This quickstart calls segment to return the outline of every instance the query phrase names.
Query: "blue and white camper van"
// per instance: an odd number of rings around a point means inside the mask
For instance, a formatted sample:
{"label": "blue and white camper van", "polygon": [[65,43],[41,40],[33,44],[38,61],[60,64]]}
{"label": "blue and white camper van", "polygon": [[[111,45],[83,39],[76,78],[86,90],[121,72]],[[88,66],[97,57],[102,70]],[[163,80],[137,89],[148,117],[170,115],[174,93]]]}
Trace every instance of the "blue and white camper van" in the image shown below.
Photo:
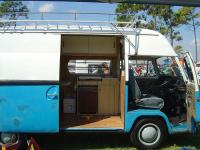
{"label": "blue and white camper van", "polygon": [[[93,22],[89,25],[82,25],[84,21],[77,25],[77,20],[73,26],[71,22],[63,21],[61,25],[55,25],[55,19],[51,26],[45,19],[39,22],[44,25],[38,25],[38,20],[29,20],[31,25],[22,24],[23,20],[17,20],[21,22],[14,25],[10,24],[9,27],[2,26],[0,29],[0,131],[1,143],[6,144],[18,140],[16,135],[22,135],[28,133],[53,133],[79,131],[89,131],[116,132],[129,134],[131,142],[137,147],[144,148],[155,148],[159,147],[169,134],[189,132],[195,132],[200,121],[200,96],[198,83],[194,65],[191,55],[187,53],[183,56],[184,64],[180,63],[178,58],[172,47],[164,36],[155,31],[144,29],[138,29],[127,26],[123,27],[117,25],[113,23],[97,22],[105,25],[91,25]],[[12,22],[12,20],[1,20],[1,22]]]}

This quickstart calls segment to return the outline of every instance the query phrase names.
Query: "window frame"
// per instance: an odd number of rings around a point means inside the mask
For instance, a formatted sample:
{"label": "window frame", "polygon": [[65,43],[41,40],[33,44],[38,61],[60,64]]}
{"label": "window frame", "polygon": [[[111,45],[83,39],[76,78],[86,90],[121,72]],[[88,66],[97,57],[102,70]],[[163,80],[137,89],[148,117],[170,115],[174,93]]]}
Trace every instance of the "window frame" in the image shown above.
{"label": "window frame", "polygon": [[[175,59],[173,60],[177,62],[176,58],[173,56],[174,57],[170,56],[162,56],[157,58],[156,57],[155,61],[157,68],[157,69],[159,76],[173,76],[169,74],[161,74],[161,72],[158,66],[158,62],[157,61],[158,59],[163,57],[170,58],[171,58],[171,60]],[[178,67],[182,78],[183,78],[183,74],[181,72],[181,68],[180,70],[178,63],[177,66]]]}
{"label": "window frame", "polygon": [[[93,59],[87,58],[73,58],[69,60],[66,67],[67,67],[67,68],[69,72],[69,74],[73,74],[77,76],[112,76],[112,59],[106,58],[102,59],[98,59],[92,58]],[[109,62],[109,73],[110,74],[106,75],[102,73],[97,74],[93,74],[89,73],[89,66],[91,65],[95,65],[99,66],[98,65],[93,63],[93,62],[97,63],[95,62],[99,62],[98,61],[102,63],[103,64],[105,62]],[[87,68],[86,66],[87,73],[76,73],[76,70],[75,73],[70,72],[69,69],[70,71],[69,66],[70,66],[69,64],[71,60],[73,63],[77,61],[85,61],[88,66]],[[75,71],[77,67],[75,65],[74,69]],[[93,61],[91,62],[86,62],[88,61]],[[83,62],[79,62],[81,63]],[[101,65],[100,63],[99,65]]]}
{"label": "window frame", "polygon": [[130,64],[129,61],[132,60],[138,60],[147,61],[151,61],[154,69],[155,75],[153,76],[134,76],[137,78],[148,78],[157,79],[159,77],[158,70],[156,63],[156,58],[152,57],[147,57],[149,58],[145,57],[129,57],[128,62],[128,66]]}

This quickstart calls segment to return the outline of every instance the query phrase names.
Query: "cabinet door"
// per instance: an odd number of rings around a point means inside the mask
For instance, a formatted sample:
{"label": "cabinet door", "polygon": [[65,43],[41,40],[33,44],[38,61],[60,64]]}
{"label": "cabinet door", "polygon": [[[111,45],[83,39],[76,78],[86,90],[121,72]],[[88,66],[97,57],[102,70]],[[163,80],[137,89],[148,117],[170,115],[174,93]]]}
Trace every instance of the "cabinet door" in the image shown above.
{"label": "cabinet door", "polygon": [[63,49],[62,49],[64,53],[72,53],[83,54],[88,53],[88,37],[86,36],[64,36],[62,41],[62,45]]}
{"label": "cabinet door", "polygon": [[116,42],[114,37],[104,37],[106,36],[102,37],[101,36],[99,37],[91,37],[93,36],[89,37],[89,53],[94,54],[116,54]]}
{"label": "cabinet door", "polygon": [[99,100],[98,113],[101,114],[113,114],[115,113],[114,106],[114,88],[109,85],[103,85],[99,87]]}
{"label": "cabinet door", "polygon": [[114,115],[119,114],[120,111],[119,106],[119,81],[117,79],[113,78],[114,79],[110,78],[106,79],[106,78],[102,80],[101,84],[99,84],[99,94],[98,109],[98,113],[101,114],[110,114]]}
{"label": "cabinet door", "polygon": [[83,114],[96,114],[98,111],[98,90],[97,86],[79,86],[78,89],[78,113]]}

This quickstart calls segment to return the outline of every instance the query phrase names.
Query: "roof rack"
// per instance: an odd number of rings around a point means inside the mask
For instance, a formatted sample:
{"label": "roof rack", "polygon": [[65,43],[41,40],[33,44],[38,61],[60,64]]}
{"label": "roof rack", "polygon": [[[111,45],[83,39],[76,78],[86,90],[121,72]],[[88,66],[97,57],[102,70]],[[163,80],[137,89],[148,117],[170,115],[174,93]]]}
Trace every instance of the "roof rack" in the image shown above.
{"label": "roof rack", "polygon": [[[1,33],[10,32],[15,32],[19,33],[28,32],[38,32],[49,33],[47,32],[66,33],[76,32],[83,33],[101,33],[105,34],[106,33],[119,34],[124,33],[129,34],[133,34],[135,31],[135,22],[126,22],[114,21],[116,20],[116,16],[123,16],[128,14],[120,14],[98,13],[86,13],[68,12],[64,12],[62,13],[58,12],[52,13],[54,12],[29,13],[19,12],[15,12],[15,16],[20,16],[16,19],[15,17],[13,20],[9,20],[8,16],[14,14],[12,13],[7,13],[1,16],[7,16],[7,18],[5,17],[0,19],[0,31]],[[94,18],[99,18],[100,21],[92,20],[85,20],[85,18],[87,19],[91,17],[93,15],[100,15],[100,17],[96,17]],[[59,18],[60,19],[45,19],[45,16],[49,18],[55,17],[52,18]],[[23,15],[25,19],[21,19]],[[107,16],[105,18],[101,17],[103,16]],[[39,19],[34,19],[36,18],[41,18]],[[37,17],[34,16],[37,15]],[[120,31],[121,33],[118,32]]]}
{"label": "roof rack", "polygon": [[[7,19],[9,18],[4,18],[0,19],[0,33],[49,33],[74,34],[103,34],[122,35],[129,44],[129,45],[135,49],[136,49],[136,53],[137,55],[137,51],[139,42],[138,36],[140,31],[136,29],[136,23],[134,22],[126,22],[114,21],[116,20],[116,16],[122,16],[127,15],[133,19],[134,16],[130,15],[132,14],[124,14],[94,13],[88,13],[66,12],[62,13],[58,12],[53,12],[55,13],[49,12],[32,13],[20,12],[15,12],[14,15],[12,14],[14,13],[7,13],[3,15],[1,13],[1,16],[7,16],[7,17],[11,16],[18,16],[19,18],[15,18],[12,20]],[[101,16],[100,21],[92,20],[81,20],[79,19],[79,15],[104,15],[107,17],[103,20]],[[55,14],[59,16],[53,18],[60,18],[61,14],[65,17],[58,20],[51,19],[45,19],[46,14],[47,15],[55,15]],[[135,46],[126,35],[131,34],[136,36]],[[39,19],[33,19],[31,18],[35,18],[29,15],[40,15]],[[70,19],[66,17],[68,15],[72,15],[71,19]],[[20,16],[24,16],[25,19],[21,19]],[[87,17],[84,18],[88,18],[88,16]]]}
{"label": "roof rack", "polygon": [[69,32],[94,33],[112,33],[116,32],[116,27],[118,32],[119,31],[127,34],[135,32],[134,24],[130,22],[122,22],[108,21],[110,22],[104,21],[83,21],[75,20],[77,21],[69,20],[0,20],[0,32],[42,32],[49,33],[47,32],[65,33]]}

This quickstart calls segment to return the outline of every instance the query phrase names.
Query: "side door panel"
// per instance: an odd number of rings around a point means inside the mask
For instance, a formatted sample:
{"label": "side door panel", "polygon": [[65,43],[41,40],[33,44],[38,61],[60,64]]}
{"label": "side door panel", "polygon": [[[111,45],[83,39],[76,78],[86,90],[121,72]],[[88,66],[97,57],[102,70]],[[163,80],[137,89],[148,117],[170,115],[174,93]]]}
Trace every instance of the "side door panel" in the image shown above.
{"label": "side door panel", "polygon": [[44,33],[36,33],[16,34],[7,33],[3,34],[0,34],[0,104],[0,132],[59,132],[59,84],[60,52],[61,35],[57,34]]}
{"label": "side door panel", "polygon": [[[186,94],[187,110],[188,110],[187,113],[188,123],[191,123],[191,120],[192,119],[196,120],[197,119],[198,105],[197,97],[196,97],[199,90],[198,86],[196,73],[195,71],[195,67],[190,53],[186,53],[184,57],[184,60],[183,67],[187,80],[187,89]],[[190,119],[188,118],[192,118]]]}
{"label": "side door panel", "polygon": [[1,117],[0,126],[0,131],[5,132],[59,132],[59,122],[58,124],[59,116],[59,89],[58,85],[4,85],[0,85],[0,119]]}

